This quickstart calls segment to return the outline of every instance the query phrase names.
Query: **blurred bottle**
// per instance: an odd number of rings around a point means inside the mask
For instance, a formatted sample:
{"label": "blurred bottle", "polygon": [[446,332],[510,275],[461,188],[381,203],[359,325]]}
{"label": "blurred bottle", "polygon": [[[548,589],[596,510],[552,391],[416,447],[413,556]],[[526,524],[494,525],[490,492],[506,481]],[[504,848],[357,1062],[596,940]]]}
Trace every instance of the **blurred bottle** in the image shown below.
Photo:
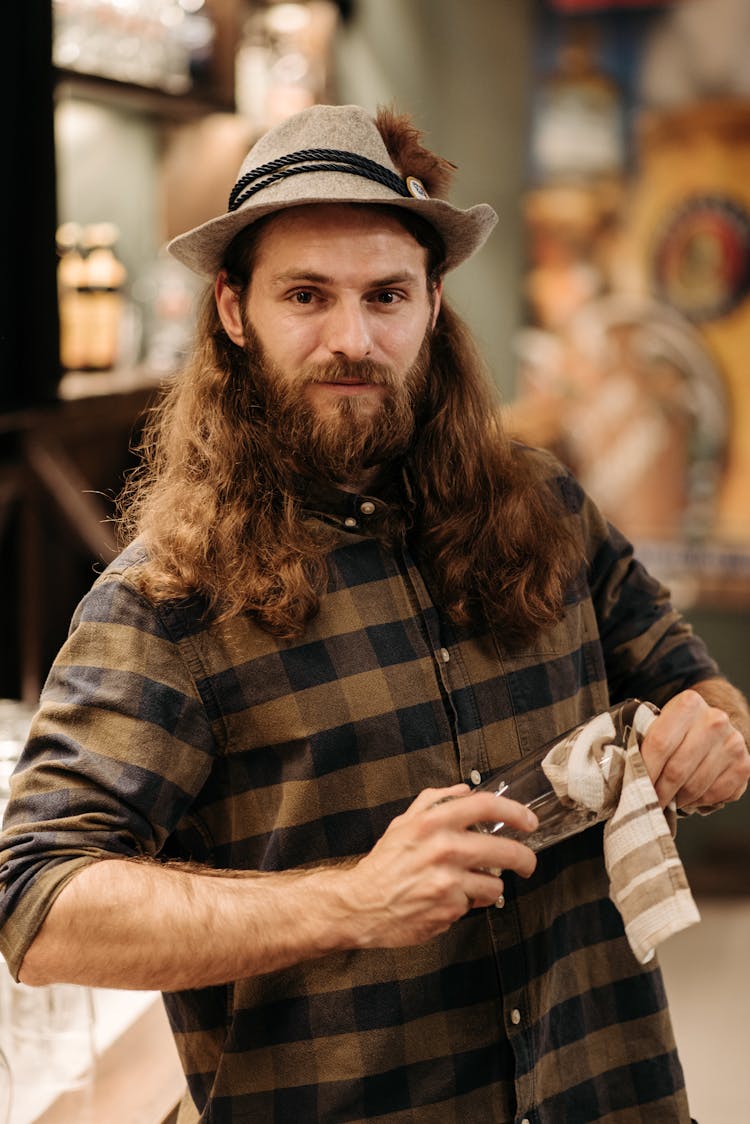
{"label": "blurred bottle", "polygon": [[87,285],[87,352],[84,370],[107,370],[116,365],[119,355],[119,346],[123,312],[123,296],[122,289],[126,276],[125,268],[116,256],[115,245],[120,232],[113,223],[99,223],[84,227],[82,240],[85,254]]}
{"label": "blurred bottle", "polygon": [[592,24],[582,24],[570,28],[559,49],[556,69],[543,81],[537,97],[532,130],[531,149],[535,181],[540,184],[588,182],[620,176],[625,164],[625,143],[621,97],[617,85],[600,67],[597,56],[599,44],[597,28]]}
{"label": "blurred bottle", "polygon": [[113,223],[91,224],[82,228],[74,223],[65,223],[57,231],[59,259],[58,271],[61,330],[61,363],[67,369],[94,371],[108,370],[115,366],[119,358],[124,306],[123,287],[126,276],[125,268],[114,251],[119,232]]}

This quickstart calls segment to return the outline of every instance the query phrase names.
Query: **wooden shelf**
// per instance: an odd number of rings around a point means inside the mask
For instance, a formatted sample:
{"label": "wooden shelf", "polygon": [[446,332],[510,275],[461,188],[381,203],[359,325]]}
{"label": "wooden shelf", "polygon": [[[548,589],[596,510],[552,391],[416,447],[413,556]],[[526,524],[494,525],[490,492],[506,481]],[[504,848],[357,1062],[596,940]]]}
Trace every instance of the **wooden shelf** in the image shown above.
{"label": "wooden shelf", "polygon": [[159,88],[142,86],[134,83],[123,82],[103,76],[85,74],[71,70],[58,68],[55,72],[56,80],[56,97],[58,101],[73,97],[93,100],[109,106],[116,106],[165,120],[182,121],[196,120],[208,114],[219,112],[233,113],[235,107],[232,99],[197,92],[184,94],[172,94]]}

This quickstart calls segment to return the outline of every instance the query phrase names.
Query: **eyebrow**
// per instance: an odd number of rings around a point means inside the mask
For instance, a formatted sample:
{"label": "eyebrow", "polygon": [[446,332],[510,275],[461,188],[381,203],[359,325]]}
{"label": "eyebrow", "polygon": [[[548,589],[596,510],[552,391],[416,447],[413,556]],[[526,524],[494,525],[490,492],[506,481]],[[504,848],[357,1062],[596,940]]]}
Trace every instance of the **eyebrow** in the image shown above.
{"label": "eyebrow", "polygon": [[[300,270],[292,270],[275,275],[272,279],[272,284],[279,285],[307,282],[325,285],[335,284],[335,278],[314,271]],[[417,284],[420,279],[418,274],[409,270],[405,270],[385,277],[373,279],[367,282],[365,289],[387,288],[399,284]]]}

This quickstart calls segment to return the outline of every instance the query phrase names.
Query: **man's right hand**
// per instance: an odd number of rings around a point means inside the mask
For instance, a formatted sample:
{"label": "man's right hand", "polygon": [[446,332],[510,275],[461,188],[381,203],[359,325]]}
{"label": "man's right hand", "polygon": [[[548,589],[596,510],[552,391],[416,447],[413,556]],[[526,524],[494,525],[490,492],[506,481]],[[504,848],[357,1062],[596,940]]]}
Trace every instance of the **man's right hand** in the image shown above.
{"label": "man's right hand", "polygon": [[503,891],[503,882],[491,870],[512,870],[526,878],[534,872],[537,857],[527,846],[502,836],[467,830],[478,823],[503,821],[510,826],[531,832],[538,824],[535,815],[519,803],[488,793],[471,794],[467,785],[460,785],[449,788],[424,790],[403,814],[394,819],[373,849],[345,874],[346,905],[355,925],[354,940],[357,947],[395,947],[423,943],[445,930],[472,907],[493,905]]}

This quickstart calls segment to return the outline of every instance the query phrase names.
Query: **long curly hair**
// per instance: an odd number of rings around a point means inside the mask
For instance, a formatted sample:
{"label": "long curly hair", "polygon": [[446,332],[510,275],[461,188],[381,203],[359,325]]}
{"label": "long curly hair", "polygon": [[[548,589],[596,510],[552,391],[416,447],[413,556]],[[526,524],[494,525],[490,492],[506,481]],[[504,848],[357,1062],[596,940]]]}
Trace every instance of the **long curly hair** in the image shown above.
{"label": "long curly hair", "polygon": [[[167,388],[144,430],[139,467],[132,473],[120,498],[120,530],[125,540],[140,535],[149,553],[140,575],[145,593],[156,601],[197,595],[220,620],[247,611],[267,630],[286,639],[300,635],[317,611],[328,581],[326,558],[334,532],[307,514],[295,492],[291,467],[267,423],[247,353],[228,340],[211,290],[205,293],[198,320],[193,352],[185,370]],[[416,502],[409,524],[396,516],[385,530],[391,539],[409,537],[437,603],[458,624],[487,623],[509,639],[526,640],[561,617],[565,595],[581,559],[563,511],[532,458],[522,455],[503,430],[495,391],[467,327],[444,300],[430,342],[429,366],[412,442],[402,460]],[[417,169],[430,194],[444,194],[453,166],[420,146],[420,136],[408,120],[382,110],[376,120],[396,166]],[[224,259],[229,281],[241,300],[249,287],[254,253],[269,217],[247,228],[234,240]],[[428,287],[433,290],[441,275],[444,248],[434,229],[408,211],[385,207],[427,250]]]}

